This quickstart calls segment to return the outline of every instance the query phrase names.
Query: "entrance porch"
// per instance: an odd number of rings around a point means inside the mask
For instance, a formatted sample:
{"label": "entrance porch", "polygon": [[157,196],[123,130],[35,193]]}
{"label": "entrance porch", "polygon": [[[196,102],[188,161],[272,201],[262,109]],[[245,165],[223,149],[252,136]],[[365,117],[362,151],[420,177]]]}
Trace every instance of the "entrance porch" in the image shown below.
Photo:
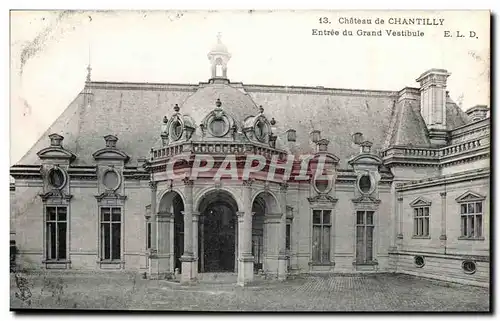
{"label": "entrance porch", "polygon": [[[216,188],[198,191],[199,197],[193,198],[193,190],[196,185],[192,180],[184,183],[183,189],[173,189],[160,195],[159,206],[152,207],[158,209],[152,228],[152,245],[153,249],[150,258],[150,277],[161,277],[167,274],[174,274],[176,270],[180,273],[181,284],[194,283],[202,277],[199,273],[236,273],[237,283],[243,285],[250,283],[254,280],[254,274],[261,270],[280,279],[286,279],[287,268],[285,250],[286,214],[282,211],[274,192],[259,190],[258,185],[252,188],[251,182],[244,182],[224,189]],[[284,201],[284,193],[278,189],[278,194]],[[153,191],[154,197],[156,202],[157,192]],[[239,199],[234,195],[243,195]]]}

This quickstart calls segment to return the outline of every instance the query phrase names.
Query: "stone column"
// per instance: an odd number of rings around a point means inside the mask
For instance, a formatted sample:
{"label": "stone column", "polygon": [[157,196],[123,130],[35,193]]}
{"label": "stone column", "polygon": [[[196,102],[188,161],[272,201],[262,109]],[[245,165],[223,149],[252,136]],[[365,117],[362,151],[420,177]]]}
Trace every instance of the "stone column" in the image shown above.
{"label": "stone column", "polygon": [[188,284],[195,281],[194,271],[193,240],[193,180],[184,179],[185,189],[185,198],[184,210],[182,213],[184,216],[184,252],[180,259],[182,265],[181,284]]}
{"label": "stone column", "polygon": [[157,249],[157,225],[156,221],[157,221],[156,215],[157,211],[156,199],[157,187],[157,182],[150,181],[149,184],[151,191],[150,199],[151,205],[151,245],[150,252],[148,260],[149,260],[149,278],[158,278],[158,269],[156,257]]}
{"label": "stone column", "polygon": [[446,231],[446,225],[447,205],[447,197],[446,199],[447,194],[446,192],[442,192],[440,193],[441,199],[441,234],[439,238],[441,241],[441,245],[446,248],[446,242],[447,238]]}
{"label": "stone column", "polygon": [[171,222],[169,227],[170,231],[169,236],[169,241],[170,241],[169,245],[170,263],[170,271],[175,272],[175,267],[176,261],[174,249],[175,235],[175,213],[172,213]]}
{"label": "stone column", "polygon": [[279,223],[278,232],[278,241],[278,272],[277,276],[279,280],[285,280],[287,275],[287,264],[286,241],[286,225],[287,221],[286,214],[286,201],[287,183],[281,185],[280,190],[280,199],[281,215]]}
{"label": "stone column", "polygon": [[239,271],[238,270],[238,266],[239,248],[239,232],[238,234],[239,218],[238,213],[236,213],[237,217],[237,219],[235,223],[235,239],[236,237],[235,244],[235,272]]}
{"label": "stone column", "polygon": [[193,256],[194,260],[193,265],[194,270],[193,271],[193,278],[197,278],[198,274],[199,249],[198,246],[198,234],[199,228],[198,230],[199,222],[199,212],[193,212]]}
{"label": "stone column", "polygon": [[[401,194],[398,194],[397,198],[398,206],[397,204],[398,214],[397,216],[398,220],[398,230],[397,239],[399,240],[403,239],[403,198]],[[398,242],[401,243],[401,241]]]}
{"label": "stone column", "polygon": [[254,258],[252,254],[252,214],[251,194],[252,192],[251,187],[252,181],[248,180],[243,182],[243,205],[244,207],[243,214],[238,213],[239,219],[238,229],[239,243],[239,257],[238,280],[238,285],[245,285],[253,281],[253,276]]}

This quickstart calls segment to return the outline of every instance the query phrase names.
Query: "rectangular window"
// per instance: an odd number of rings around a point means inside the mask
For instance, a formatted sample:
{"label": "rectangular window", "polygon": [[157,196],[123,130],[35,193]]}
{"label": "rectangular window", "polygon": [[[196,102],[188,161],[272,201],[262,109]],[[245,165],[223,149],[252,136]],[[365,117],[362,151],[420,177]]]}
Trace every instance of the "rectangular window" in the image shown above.
{"label": "rectangular window", "polygon": [[373,261],[373,249],[374,227],[374,211],[357,211],[356,216],[356,263],[361,264],[371,262]]}
{"label": "rectangular window", "polygon": [[101,207],[101,214],[100,218],[101,224],[101,260],[121,260],[121,207]]}
{"label": "rectangular window", "polygon": [[419,237],[428,237],[429,235],[430,223],[430,209],[427,205],[426,207],[415,207],[414,210],[414,231],[413,235]]}
{"label": "rectangular window", "polygon": [[63,260],[67,260],[67,246],[66,242],[67,238],[67,206],[48,206],[46,209],[46,259],[54,261]]}
{"label": "rectangular window", "polygon": [[330,263],[330,245],[331,223],[331,210],[313,210],[313,229],[312,258],[313,262],[324,263]]}
{"label": "rectangular window", "polygon": [[483,220],[482,218],[483,214],[482,207],[482,202],[471,202],[469,203],[461,204],[461,208],[460,212],[461,218],[461,236],[468,238],[478,238],[482,237],[482,230]]}

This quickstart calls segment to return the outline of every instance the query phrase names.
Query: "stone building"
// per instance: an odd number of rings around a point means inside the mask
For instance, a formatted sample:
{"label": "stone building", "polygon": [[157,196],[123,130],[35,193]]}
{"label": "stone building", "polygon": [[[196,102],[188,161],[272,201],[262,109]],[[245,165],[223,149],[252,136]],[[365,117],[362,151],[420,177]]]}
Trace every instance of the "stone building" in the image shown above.
{"label": "stone building", "polygon": [[[295,273],[337,273],[397,272],[484,286],[489,283],[490,204],[490,123],[488,106],[475,106],[464,112],[449,98],[445,85],[450,73],[441,69],[430,69],[418,77],[419,88],[406,87],[395,91],[358,90],[311,87],[248,85],[228,80],[227,66],[231,56],[220,39],[209,53],[211,79],[197,84],[125,83],[92,81],[89,73],[82,91],[26,155],[11,168],[11,239],[17,243],[19,265],[26,269],[115,270],[145,272],[152,278],[171,277],[179,268],[181,282],[194,282],[208,272],[237,273],[238,284],[245,284],[262,275],[283,279]],[[297,180],[293,175],[286,181],[266,177],[273,159],[283,161],[294,157],[292,174],[300,169],[300,155],[312,155],[313,162],[323,156],[330,179]],[[241,170],[246,156],[260,154],[268,163],[250,178],[216,176],[211,171],[201,171],[195,180],[191,176],[198,155],[212,156],[214,168],[225,168],[228,157]],[[176,177],[171,176],[167,170],[170,159],[181,156],[184,160],[175,163]]]}

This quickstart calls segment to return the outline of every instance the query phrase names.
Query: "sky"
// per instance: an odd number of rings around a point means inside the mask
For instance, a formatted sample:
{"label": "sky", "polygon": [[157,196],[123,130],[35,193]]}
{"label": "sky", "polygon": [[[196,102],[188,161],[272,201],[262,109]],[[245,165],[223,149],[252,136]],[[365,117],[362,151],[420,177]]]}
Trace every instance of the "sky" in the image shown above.
{"label": "sky", "polygon": [[[406,86],[417,87],[416,78],[429,68],[444,68],[451,73],[447,87],[451,96],[464,110],[478,104],[490,105],[489,82],[490,61],[489,52],[489,12],[465,11],[371,11],[245,11],[54,11],[11,11],[10,24],[10,95],[11,163],[18,161],[40,137],[84,87],[87,64],[92,64],[92,81],[180,83],[198,83],[210,79],[210,65],[206,54],[216,42],[218,32],[232,56],[228,66],[228,76],[232,81],[247,84],[314,86],[341,88],[387,90],[399,90]],[[312,29],[326,29],[333,30],[352,30],[411,30],[424,32],[424,37],[312,36]],[[444,19],[443,26],[420,26],[388,25],[387,20],[393,17]],[[369,19],[382,18],[387,22],[383,25],[347,25],[339,23],[339,19],[351,17]],[[468,36],[462,38],[445,38],[444,33],[448,29],[453,35],[457,30]],[[319,24],[320,17],[327,17],[332,24]],[[475,31],[477,38],[468,37],[470,30]]]}

